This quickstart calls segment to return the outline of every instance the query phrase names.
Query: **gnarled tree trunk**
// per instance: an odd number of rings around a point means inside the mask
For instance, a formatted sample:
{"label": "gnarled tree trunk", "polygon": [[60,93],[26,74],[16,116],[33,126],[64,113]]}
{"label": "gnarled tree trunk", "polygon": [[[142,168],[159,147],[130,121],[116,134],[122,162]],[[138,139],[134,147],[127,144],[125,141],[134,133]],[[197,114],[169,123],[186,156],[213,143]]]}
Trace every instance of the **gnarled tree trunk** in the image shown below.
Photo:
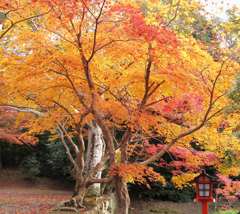
{"label": "gnarled tree trunk", "polygon": [[[64,205],[71,207],[80,208],[84,208],[84,200],[86,196],[99,196],[101,191],[100,190],[100,182],[93,183],[91,179],[100,179],[102,172],[100,167],[105,150],[105,143],[103,139],[102,131],[95,121],[93,121],[89,124],[88,135],[87,147],[87,151],[85,154],[85,144],[82,137],[80,128],[78,131],[79,135],[77,139],[77,143],[73,141],[71,136],[70,136],[65,128],[62,124],[59,124],[58,129],[62,142],[66,150],[67,155],[69,159],[73,165],[73,170],[72,172],[75,179],[75,186],[74,193],[71,200]],[[76,155],[71,155],[73,151]]]}
{"label": "gnarled tree trunk", "polygon": [[77,178],[76,181],[74,193],[73,197],[72,197],[70,206],[73,206],[77,208],[83,208],[84,206],[84,200],[87,190],[86,184],[85,181],[84,182],[82,178]]}
{"label": "gnarled tree trunk", "polygon": [[[101,162],[103,156],[105,151],[105,143],[103,137],[102,131],[101,129],[95,121],[93,121],[89,124],[88,139],[88,144],[86,156],[85,173],[89,173],[92,169],[96,167],[97,164]],[[91,185],[88,190],[88,195],[100,195],[100,183],[96,183],[96,184]],[[94,174],[94,178],[101,178],[102,172],[100,171],[99,170],[95,176]]]}
{"label": "gnarled tree trunk", "polygon": [[115,185],[116,196],[117,204],[117,214],[127,214],[129,213],[130,203],[130,199],[128,191],[127,185],[124,181],[123,178],[119,177],[115,177],[114,179]]}

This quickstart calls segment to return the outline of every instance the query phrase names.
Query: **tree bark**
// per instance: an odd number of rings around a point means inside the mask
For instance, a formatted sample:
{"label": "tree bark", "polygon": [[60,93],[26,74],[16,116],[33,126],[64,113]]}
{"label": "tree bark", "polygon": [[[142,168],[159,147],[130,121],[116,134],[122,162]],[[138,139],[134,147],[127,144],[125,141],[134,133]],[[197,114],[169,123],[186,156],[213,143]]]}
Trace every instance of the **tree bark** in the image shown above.
{"label": "tree bark", "polygon": [[84,205],[84,199],[86,194],[87,188],[86,189],[86,184],[83,180],[82,178],[78,178],[77,180],[76,178],[74,193],[71,200],[70,201],[70,206],[74,206],[76,208],[82,208],[84,207],[83,203]]}
{"label": "tree bark", "polygon": [[3,167],[2,160],[2,149],[0,144],[0,171]]}
{"label": "tree bark", "polygon": [[[92,121],[89,125],[90,128],[88,134],[88,144],[86,158],[85,172],[88,173],[101,161],[105,151],[105,141],[104,143],[102,131],[101,129],[95,121]],[[100,183],[97,183],[90,186],[88,192],[89,195],[100,195],[100,187],[101,187]],[[101,178],[102,172],[100,171],[99,170],[95,176],[94,174],[94,178]]]}
{"label": "tree bark", "polygon": [[117,203],[117,212],[115,213],[122,214],[127,214],[129,213],[130,203],[130,199],[128,191],[127,185],[121,177],[115,177],[115,187]]}

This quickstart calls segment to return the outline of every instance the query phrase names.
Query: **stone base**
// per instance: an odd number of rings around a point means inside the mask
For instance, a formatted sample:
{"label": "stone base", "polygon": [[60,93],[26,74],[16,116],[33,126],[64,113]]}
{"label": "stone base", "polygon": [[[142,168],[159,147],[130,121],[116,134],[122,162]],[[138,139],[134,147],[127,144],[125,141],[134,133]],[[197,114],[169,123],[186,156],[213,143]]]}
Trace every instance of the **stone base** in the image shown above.
{"label": "stone base", "polygon": [[[114,194],[110,194],[112,195],[105,195],[97,197],[86,197],[84,201],[84,204],[91,209],[88,209],[90,210],[83,213],[85,214],[114,214],[115,212],[115,199]],[[90,208],[91,206],[93,208]]]}

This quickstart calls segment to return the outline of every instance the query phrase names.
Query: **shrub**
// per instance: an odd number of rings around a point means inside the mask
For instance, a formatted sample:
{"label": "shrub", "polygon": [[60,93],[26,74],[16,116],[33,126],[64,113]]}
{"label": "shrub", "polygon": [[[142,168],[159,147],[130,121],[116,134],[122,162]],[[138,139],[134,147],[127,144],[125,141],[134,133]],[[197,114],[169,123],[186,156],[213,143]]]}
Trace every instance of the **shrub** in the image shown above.
{"label": "shrub", "polygon": [[36,176],[40,176],[52,178],[57,179],[64,181],[72,182],[71,171],[71,165],[67,157],[64,147],[61,143],[57,141],[52,143],[49,139],[49,133],[45,133],[38,136],[39,140],[39,143],[35,145],[34,149],[28,156],[24,158],[21,165],[23,170],[27,175],[31,175],[32,177]]}
{"label": "shrub", "polygon": [[24,175],[26,179],[31,179],[29,180],[34,181],[36,178],[40,173],[40,166],[41,164],[37,159],[35,155],[31,155],[24,159],[24,160],[21,165],[21,167],[24,173]]}
{"label": "shrub", "polygon": [[[61,142],[56,142],[54,143],[46,144],[45,162],[46,163],[42,165],[42,175],[45,176],[49,176],[53,178],[58,178],[58,179],[71,181],[72,180],[71,175],[71,168],[72,168],[68,159],[64,148]],[[40,155],[41,158],[44,156]]]}
{"label": "shrub", "polygon": [[150,209],[150,213],[157,214],[179,214],[179,212],[168,209],[169,208],[164,209],[160,208],[162,209]]}
{"label": "shrub", "polygon": [[194,197],[194,190],[190,187],[186,187],[181,190],[176,189],[172,184],[168,184],[165,186],[163,186],[159,183],[155,183],[151,185],[150,189],[145,186],[141,185],[129,184],[129,190],[132,197],[137,198],[142,198],[142,199],[146,198],[157,199],[165,201],[182,202],[186,202],[193,201]]}
{"label": "shrub", "polygon": [[231,210],[233,209],[229,210],[226,210],[222,211],[224,210],[215,212],[212,214],[240,214],[240,211],[236,210]]}
{"label": "shrub", "polygon": [[3,169],[4,168],[13,168],[18,167],[25,158],[33,152],[33,148],[29,145],[29,146],[18,145],[16,144],[12,144],[5,142],[0,142],[0,157]]}

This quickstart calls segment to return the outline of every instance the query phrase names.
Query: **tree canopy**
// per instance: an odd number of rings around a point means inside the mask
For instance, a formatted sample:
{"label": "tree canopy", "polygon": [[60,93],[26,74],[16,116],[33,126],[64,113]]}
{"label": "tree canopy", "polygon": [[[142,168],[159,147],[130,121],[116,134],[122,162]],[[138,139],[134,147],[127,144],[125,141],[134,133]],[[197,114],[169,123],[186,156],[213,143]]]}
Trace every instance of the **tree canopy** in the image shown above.
{"label": "tree canopy", "polygon": [[[0,0],[0,20],[3,26],[0,35],[1,105],[23,112],[32,113],[37,116],[29,116],[25,126],[28,130],[24,135],[33,135],[47,130],[51,131],[53,138],[59,138],[59,134],[66,146],[72,147],[75,152],[83,157],[87,128],[92,121],[96,122],[101,129],[106,146],[106,152],[102,159],[89,175],[87,184],[115,181],[117,194],[119,199],[121,214],[126,205],[127,197],[120,194],[125,187],[126,182],[139,182],[146,183],[145,174],[153,180],[165,183],[161,175],[148,166],[152,163],[161,164],[163,155],[169,151],[178,155],[191,170],[187,173],[182,170],[176,170],[172,181],[179,186],[188,182],[198,174],[199,166],[214,165],[222,175],[237,176],[240,172],[237,160],[229,166],[225,160],[227,152],[233,153],[236,160],[240,150],[238,140],[232,133],[239,115],[232,113],[231,119],[227,111],[232,99],[238,101],[236,90],[229,92],[239,71],[239,61],[236,54],[239,46],[237,26],[238,19],[236,9],[229,11],[230,19],[218,26],[219,34],[214,26],[218,22],[204,17],[201,4],[194,1],[161,1],[64,0],[5,1]],[[107,177],[95,180],[91,174],[101,170],[105,161],[109,162]],[[140,161],[129,158],[136,147],[140,147],[145,154]],[[76,170],[83,174],[83,168],[75,163],[74,156],[68,153]],[[164,138],[161,144],[155,145],[148,144],[151,138]],[[202,151],[191,151],[193,140],[201,146]],[[211,163],[203,163],[206,156]],[[180,162],[175,161],[172,165],[176,167]],[[21,112],[18,120],[22,120]],[[77,142],[73,141],[77,137]],[[231,43],[230,47],[226,44]]]}

